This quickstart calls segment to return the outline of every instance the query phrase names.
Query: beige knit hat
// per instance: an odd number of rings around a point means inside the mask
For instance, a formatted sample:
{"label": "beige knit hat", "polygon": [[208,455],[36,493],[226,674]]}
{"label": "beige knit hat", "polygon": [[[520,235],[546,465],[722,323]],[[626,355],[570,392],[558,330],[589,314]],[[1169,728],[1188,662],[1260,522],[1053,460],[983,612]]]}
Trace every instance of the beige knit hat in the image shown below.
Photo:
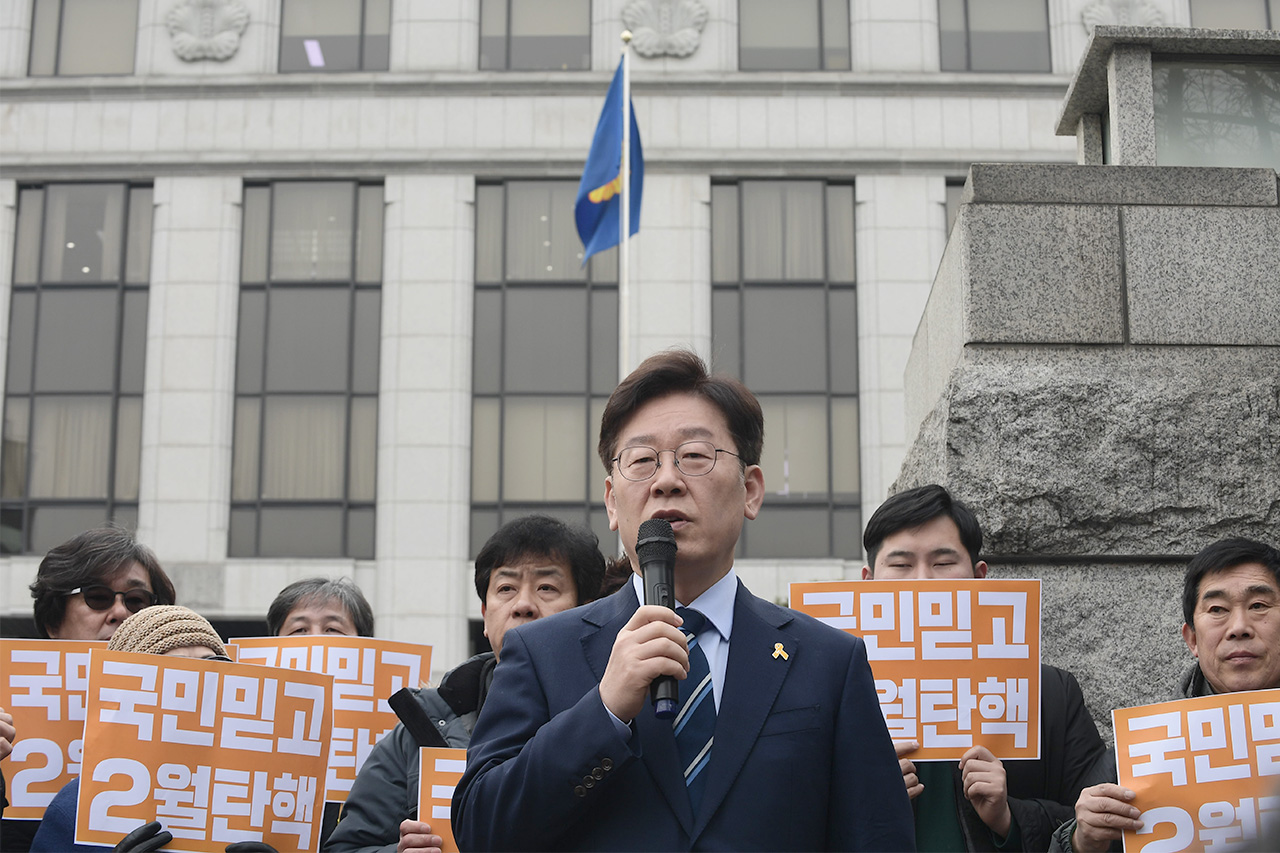
{"label": "beige knit hat", "polygon": [[110,640],[108,650],[117,651],[162,654],[177,648],[206,646],[219,655],[226,655],[225,647],[217,633],[206,619],[188,608],[178,605],[157,605],[144,608],[123,621]]}

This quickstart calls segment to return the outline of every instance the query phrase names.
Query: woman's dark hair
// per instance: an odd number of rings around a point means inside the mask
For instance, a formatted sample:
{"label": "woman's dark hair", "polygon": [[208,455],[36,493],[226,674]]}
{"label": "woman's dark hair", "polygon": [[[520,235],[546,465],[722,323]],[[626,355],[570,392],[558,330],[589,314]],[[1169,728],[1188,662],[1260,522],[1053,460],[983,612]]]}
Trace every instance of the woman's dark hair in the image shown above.
{"label": "woman's dark hair", "polygon": [[115,525],[105,525],[84,532],[50,550],[40,564],[35,581],[29,587],[33,599],[34,621],[39,637],[50,638],[50,632],[59,628],[65,617],[67,594],[74,589],[96,584],[110,585],[111,580],[137,561],[147,572],[150,585],[158,604],[171,605],[176,603],[175,589],[152,550],[138,541],[130,531]]}

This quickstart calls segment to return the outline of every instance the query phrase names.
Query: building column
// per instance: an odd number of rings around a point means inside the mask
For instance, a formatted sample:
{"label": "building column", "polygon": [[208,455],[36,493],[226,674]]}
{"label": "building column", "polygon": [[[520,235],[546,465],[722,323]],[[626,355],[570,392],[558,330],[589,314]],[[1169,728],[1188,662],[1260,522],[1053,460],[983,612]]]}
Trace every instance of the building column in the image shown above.
{"label": "building column", "polygon": [[[220,600],[221,588],[205,589],[209,564],[221,564],[226,558],[229,508],[240,249],[241,181],[235,177],[159,178],[155,180],[151,273],[149,289],[140,482],[139,537],[157,552],[167,569],[187,564],[204,578],[198,598]],[[181,586],[185,600],[191,600],[195,591]]]}
{"label": "building column", "polygon": [[907,439],[904,422],[904,372],[913,341],[945,243],[945,181],[942,176],[861,176],[856,184],[857,204],[856,218],[861,458],[861,486],[863,523],[888,494],[905,456]]}
{"label": "building column", "polygon": [[379,406],[377,512],[377,588],[372,597],[381,637],[433,644],[433,672],[441,674],[467,657],[467,614],[479,615],[469,551],[472,354],[474,289],[474,180],[472,176],[410,175],[386,178],[385,238]]}

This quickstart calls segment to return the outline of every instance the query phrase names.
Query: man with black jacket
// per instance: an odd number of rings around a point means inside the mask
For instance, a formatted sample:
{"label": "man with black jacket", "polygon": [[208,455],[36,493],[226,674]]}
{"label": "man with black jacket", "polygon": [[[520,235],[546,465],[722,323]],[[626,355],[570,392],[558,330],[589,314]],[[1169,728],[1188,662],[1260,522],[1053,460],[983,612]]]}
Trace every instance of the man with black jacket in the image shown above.
{"label": "man with black jacket", "polygon": [[324,851],[405,851],[439,849],[442,840],[417,815],[420,746],[466,748],[489,689],[506,630],[595,599],[605,570],[596,535],[546,516],[530,515],[505,524],[486,542],[475,561],[475,588],[480,599],[485,635],[494,651],[477,654],[446,674],[438,687],[405,690],[393,704],[402,720],[409,720],[413,730],[402,722],[374,747],[350,790],[337,827],[325,845]]}
{"label": "man with black jacket", "polygon": [[[915,811],[918,850],[1001,851],[1047,849],[1054,829],[1073,815],[1073,806],[1081,789],[1103,780],[1097,768],[1106,749],[1086,708],[1078,682],[1069,671],[1041,665],[1041,758],[1004,763],[981,744],[970,749],[957,765],[939,762],[915,764],[906,756],[919,746],[915,741],[895,742],[906,787]],[[863,569],[863,579],[985,578],[988,564],[980,560],[982,531],[972,511],[938,485],[926,485],[890,497],[875,511],[863,535],[868,564]]]}

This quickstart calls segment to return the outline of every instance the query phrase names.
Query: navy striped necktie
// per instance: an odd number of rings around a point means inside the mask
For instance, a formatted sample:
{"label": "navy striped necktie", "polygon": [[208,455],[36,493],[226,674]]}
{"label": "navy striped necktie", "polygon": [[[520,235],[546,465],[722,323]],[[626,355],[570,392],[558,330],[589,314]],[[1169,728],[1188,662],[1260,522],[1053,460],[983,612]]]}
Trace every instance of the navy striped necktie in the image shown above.
{"label": "navy striped necktie", "polygon": [[672,723],[677,749],[690,798],[693,814],[697,814],[707,775],[706,771],[711,755],[716,716],[712,679],[707,659],[697,640],[697,634],[702,631],[707,621],[705,616],[696,610],[677,608],[676,612],[684,619],[681,629],[687,636],[690,668],[687,679],[679,683],[680,708]]}

